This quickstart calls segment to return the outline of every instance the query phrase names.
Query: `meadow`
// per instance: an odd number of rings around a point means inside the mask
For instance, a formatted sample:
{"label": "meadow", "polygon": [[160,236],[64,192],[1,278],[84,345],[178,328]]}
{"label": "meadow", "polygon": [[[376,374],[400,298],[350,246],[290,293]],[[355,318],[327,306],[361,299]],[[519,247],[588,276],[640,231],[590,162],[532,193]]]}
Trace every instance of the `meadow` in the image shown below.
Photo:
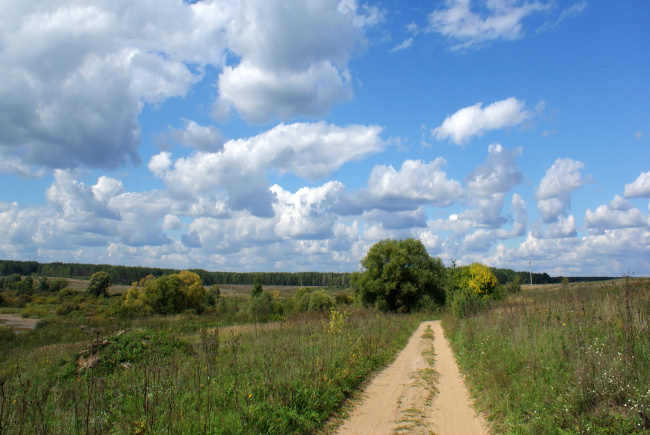
{"label": "meadow", "polygon": [[496,433],[556,434],[575,433],[650,433],[650,279],[626,277],[615,281],[540,286],[512,295],[501,301],[493,302],[489,308],[458,318],[448,315],[443,317],[443,324],[479,408],[486,414]]}
{"label": "meadow", "polygon": [[188,313],[171,316],[151,316],[143,318],[115,318],[105,315],[111,298],[76,295],[77,310],[56,314],[57,295],[35,296],[24,308],[6,308],[2,310],[44,315],[36,329],[9,336],[6,327],[0,327],[0,433],[84,433],[212,433],[217,434],[264,433],[301,434],[314,433],[342,411],[345,402],[373,372],[387,364],[404,345],[419,323],[417,316],[400,316],[347,306],[337,306],[330,311],[286,314],[280,322],[234,324],[249,320],[243,298],[223,298],[230,301],[227,313],[214,311],[200,316]]}

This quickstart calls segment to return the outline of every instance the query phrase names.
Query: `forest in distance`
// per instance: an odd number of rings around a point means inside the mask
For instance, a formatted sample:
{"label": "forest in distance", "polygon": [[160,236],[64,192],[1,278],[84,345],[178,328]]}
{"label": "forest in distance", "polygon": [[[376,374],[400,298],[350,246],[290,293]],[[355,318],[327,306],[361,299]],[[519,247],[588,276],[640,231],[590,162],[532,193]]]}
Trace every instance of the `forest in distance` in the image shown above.
{"label": "forest in distance", "polygon": [[[129,285],[150,275],[155,277],[180,273],[180,269],[161,268],[151,267],[96,264],[65,263],[61,262],[41,263],[34,261],[0,260],[0,276],[8,276],[14,274],[25,276],[45,276],[59,278],[66,278],[87,279],[96,272],[105,272],[110,276],[113,284],[122,285]],[[348,287],[352,274],[347,272],[238,272],[216,271],[212,272],[201,269],[187,269],[199,275],[206,287],[215,284],[253,285],[255,276],[260,276],[264,285],[328,287]],[[529,271],[515,271],[510,269],[490,268],[501,285],[511,282],[518,276],[521,282],[525,284],[531,282],[531,275]],[[546,272],[539,273],[535,272],[532,275],[532,284],[554,284],[561,283],[564,277],[552,277]],[[582,282],[603,281],[620,277],[569,277],[570,282]]]}

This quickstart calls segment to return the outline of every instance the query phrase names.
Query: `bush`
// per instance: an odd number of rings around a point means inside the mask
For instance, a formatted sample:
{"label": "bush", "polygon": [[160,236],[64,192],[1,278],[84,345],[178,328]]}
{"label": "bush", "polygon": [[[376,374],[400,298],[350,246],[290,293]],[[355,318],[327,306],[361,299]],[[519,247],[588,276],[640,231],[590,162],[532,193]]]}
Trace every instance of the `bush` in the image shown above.
{"label": "bush", "polygon": [[328,311],[334,306],[334,302],[332,298],[323,291],[317,291],[310,294],[309,299],[308,311]]}
{"label": "bush", "polygon": [[260,296],[253,297],[250,299],[248,308],[249,316],[253,319],[257,321],[263,321],[268,320],[274,311],[274,302],[272,296],[267,292],[262,292]]}
{"label": "bush", "polygon": [[56,313],[61,316],[66,316],[75,311],[79,309],[79,305],[76,304],[72,301],[65,301],[61,306],[57,308]]}
{"label": "bush", "polygon": [[335,296],[335,301],[336,305],[350,305],[354,302],[354,298],[347,294],[339,294]]}
{"label": "bush", "polygon": [[[60,301],[62,301],[65,299],[71,299],[81,294],[77,291],[66,287],[64,288],[63,288],[59,291],[57,296]],[[66,280],[66,284],[67,286],[67,282]],[[52,288],[54,287],[53,285]]]}
{"label": "bush", "polygon": [[50,291],[53,292],[57,292],[57,293],[64,289],[68,287],[69,284],[67,280],[62,278],[58,278],[53,281],[50,285]]}
{"label": "bush", "polygon": [[32,300],[31,296],[24,294],[20,294],[15,300],[14,298],[13,307],[16,308],[23,308]]}
{"label": "bush", "polygon": [[462,318],[477,314],[480,311],[488,307],[490,303],[490,297],[478,294],[473,289],[467,288],[463,288],[455,292],[452,304],[452,311],[454,316],[458,318]]}
{"label": "bush", "polygon": [[515,276],[514,280],[508,283],[506,287],[507,287],[507,292],[510,293],[517,293],[521,291],[521,279],[519,275]]}

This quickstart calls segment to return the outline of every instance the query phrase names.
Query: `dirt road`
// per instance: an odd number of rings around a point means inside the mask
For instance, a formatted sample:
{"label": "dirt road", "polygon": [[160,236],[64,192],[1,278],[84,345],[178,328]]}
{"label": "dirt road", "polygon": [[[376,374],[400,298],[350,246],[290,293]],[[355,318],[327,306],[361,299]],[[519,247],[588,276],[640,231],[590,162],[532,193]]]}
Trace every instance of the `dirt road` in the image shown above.
{"label": "dirt road", "polygon": [[[448,342],[444,336],[439,320],[422,323],[410,339],[406,347],[392,364],[378,375],[368,386],[364,392],[365,399],[353,409],[350,418],[339,428],[338,435],[385,434],[426,434],[435,433],[439,435],[454,434],[484,434],[488,432],[484,421],[480,419],[470,405],[470,398]],[[436,359],[432,368],[429,363],[432,357]]]}

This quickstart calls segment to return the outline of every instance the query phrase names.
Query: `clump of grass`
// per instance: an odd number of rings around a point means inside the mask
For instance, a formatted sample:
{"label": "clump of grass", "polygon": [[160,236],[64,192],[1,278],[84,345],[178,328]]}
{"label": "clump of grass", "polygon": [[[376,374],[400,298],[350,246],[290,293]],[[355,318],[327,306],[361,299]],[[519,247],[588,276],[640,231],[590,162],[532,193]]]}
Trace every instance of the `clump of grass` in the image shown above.
{"label": "clump of grass", "polygon": [[650,317],[650,280],[625,279],[609,283],[567,284],[558,289],[524,292],[494,304],[491,309],[463,319],[446,316],[443,321],[462,368],[468,376],[468,381],[480,407],[487,413],[497,432],[546,433],[580,432],[635,433],[650,430],[650,334],[648,328]]}

